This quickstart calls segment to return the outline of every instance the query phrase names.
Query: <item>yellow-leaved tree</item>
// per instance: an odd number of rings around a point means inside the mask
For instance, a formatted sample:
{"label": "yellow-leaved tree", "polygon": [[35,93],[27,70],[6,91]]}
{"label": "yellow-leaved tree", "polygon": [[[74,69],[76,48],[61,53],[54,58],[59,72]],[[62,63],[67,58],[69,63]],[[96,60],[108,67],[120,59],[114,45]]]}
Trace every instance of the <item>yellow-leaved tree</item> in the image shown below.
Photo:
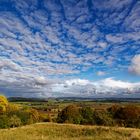
{"label": "yellow-leaved tree", "polygon": [[6,97],[2,95],[0,95],[0,113],[2,113],[6,111],[6,107],[8,106],[8,101]]}

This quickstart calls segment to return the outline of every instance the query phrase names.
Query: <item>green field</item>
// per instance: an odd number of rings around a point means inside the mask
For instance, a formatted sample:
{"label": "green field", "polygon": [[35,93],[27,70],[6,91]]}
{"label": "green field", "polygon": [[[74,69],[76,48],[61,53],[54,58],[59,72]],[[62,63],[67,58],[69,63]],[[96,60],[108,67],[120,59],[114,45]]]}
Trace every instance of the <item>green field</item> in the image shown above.
{"label": "green field", "polygon": [[66,124],[46,123],[37,123],[39,124],[34,124],[21,127],[17,128],[6,129],[0,130],[0,140],[140,140],[140,129],[125,128],[117,127],[112,127],[92,126],[86,126],[80,125]]}

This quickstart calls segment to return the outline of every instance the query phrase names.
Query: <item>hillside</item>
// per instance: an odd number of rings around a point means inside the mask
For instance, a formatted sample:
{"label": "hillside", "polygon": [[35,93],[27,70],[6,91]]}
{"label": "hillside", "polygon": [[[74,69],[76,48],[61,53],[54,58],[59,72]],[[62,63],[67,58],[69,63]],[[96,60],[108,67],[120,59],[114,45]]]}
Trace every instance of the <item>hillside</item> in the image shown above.
{"label": "hillside", "polygon": [[115,127],[111,127],[91,126],[76,125],[70,124],[65,124],[45,123],[37,123],[39,124],[34,124],[26,126],[20,127],[21,128],[2,129],[0,131],[0,136],[1,134],[0,140],[78,140],[76,139],[81,140],[140,140],[140,129],[124,128],[119,127],[119,128]]}

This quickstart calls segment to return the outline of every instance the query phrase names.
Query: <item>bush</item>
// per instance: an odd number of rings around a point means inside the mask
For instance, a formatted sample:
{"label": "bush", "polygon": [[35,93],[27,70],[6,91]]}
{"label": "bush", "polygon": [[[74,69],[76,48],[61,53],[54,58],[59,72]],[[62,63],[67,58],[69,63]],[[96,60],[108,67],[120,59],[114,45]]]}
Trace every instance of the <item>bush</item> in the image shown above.
{"label": "bush", "polygon": [[29,109],[25,110],[25,112],[29,113],[30,117],[31,120],[32,118],[33,123],[36,122],[40,121],[39,120],[39,114],[37,110],[35,109]]}
{"label": "bush", "polygon": [[82,118],[79,111],[79,108],[74,105],[70,105],[68,106],[62,110],[62,111],[58,113],[57,122],[60,123],[69,123],[80,124]]}
{"label": "bush", "polygon": [[10,118],[9,123],[10,127],[17,127],[21,125],[21,119],[15,115],[14,115]]}
{"label": "bush", "polygon": [[121,106],[114,104],[116,105],[114,105],[107,109],[108,112],[112,114],[113,117],[115,117],[116,113],[120,108]]}
{"label": "bush", "polygon": [[117,125],[121,126],[130,127],[135,127],[140,128],[140,108],[136,106],[132,105],[128,105],[124,107],[118,106],[119,105],[115,105],[108,109],[108,111],[114,116],[112,117],[116,120],[117,124]]}
{"label": "bush", "polygon": [[82,107],[84,108],[80,109],[80,113],[82,117],[81,124],[94,124],[93,115],[93,111],[91,107]]}
{"label": "bush", "polygon": [[99,125],[112,126],[116,123],[115,122],[110,114],[106,111],[101,111],[103,112],[99,111],[95,111],[93,115],[93,117],[95,124]]}
{"label": "bush", "polygon": [[118,122],[121,126],[132,127],[139,127],[140,125],[140,120],[139,122],[140,118],[140,108],[135,106],[129,105],[125,107],[120,107],[116,112],[114,116],[114,117]]}
{"label": "bush", "polygon": [[15,115],[19,118],[20,118],[21,122],[21,125],[24,125],[32,123],[30,122],[32,121],[28,121],[31,119],[30,114],[30,113],[23,110],[18,110],[16,111],[12,111],[7,113],[8,116],[11,117]]}
{"label": "bush", "polygon": [[8,112],[18,111],[20,109],[18,105],[10,103],[9,103],[6,110]]}
{"label": "bush", "polygon": [[116,112],[114,117],[120,119],[121,119],[128,120],[126,119],[133,120],[138,119],[140,116],[140,108],[135,106],[129,105],[125,107],[120,107]]}
{"label": "bush", "polygon": [[9,122],[9,118],[5,115],[0,115],[0,128],[9,128],[10,127]]}
{"label": "bush", "polygon": [[6,107],[4,105],[0,104],[0,114],[4,113],[5,111],[6,113]]}
{"label": "bush", "polygon": [[45,113],[39,113],[39,120],[42,122],[51,122],[52,120],[50,115]]}

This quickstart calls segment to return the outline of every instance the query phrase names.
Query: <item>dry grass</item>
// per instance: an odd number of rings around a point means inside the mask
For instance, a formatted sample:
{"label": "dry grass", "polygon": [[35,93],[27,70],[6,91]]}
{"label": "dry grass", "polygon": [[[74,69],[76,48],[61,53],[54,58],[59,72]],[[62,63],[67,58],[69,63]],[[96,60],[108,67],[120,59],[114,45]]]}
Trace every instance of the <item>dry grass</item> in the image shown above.
{"label": "dry grass", "polygon": [[0,140],[140,140],[140,129],[123,128],[111,127],[90,126],[75,125],[69,124],[64,124],[46,123],[38,123],[40,124],[35,124],[22,127],[19,128],[7,129],[0,130]]}

